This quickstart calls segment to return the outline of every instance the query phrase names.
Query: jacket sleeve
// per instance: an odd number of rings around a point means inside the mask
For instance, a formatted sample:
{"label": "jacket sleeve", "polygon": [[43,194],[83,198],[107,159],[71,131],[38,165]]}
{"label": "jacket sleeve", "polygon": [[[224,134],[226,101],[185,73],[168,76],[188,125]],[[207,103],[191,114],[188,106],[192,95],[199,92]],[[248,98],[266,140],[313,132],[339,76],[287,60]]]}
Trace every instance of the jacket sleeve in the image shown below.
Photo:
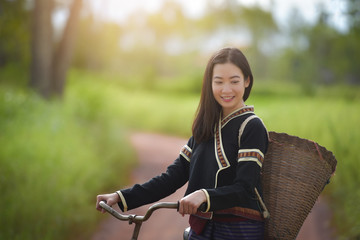
{"label": "jacket sleeve", "polygon": [[117,191],[118,195],[119,195],[121,200],[118,204],[121,210],[124,211],[130,210],[141,206],[147,204],[155,202],[161,199],[170,195],[180,188],[188,181],[189,177],[189,161],[184,157],[187,157],[183,153],[185,146],[181,151],[178,158],[169,166],[165,172],[157,176],[142,184],[136,184],[130,188]]}
{"label": "jacket sleeve", "polygon": [[264,156],[266,152],[268,144],[268,137],[266,129],[260,119],[257,118],[252,120],[247,124],[243,133],[240,139],[241,144],[238,153],[236,172],[236,176],[233,182],[233,184],[212,189],[205,189],[208,195],[208,204],[210,204],[208,211],[214,211],[233,207],[241,205],[245,203],[245,205],[254,199],[254,189],[260,181],[260,173]]}

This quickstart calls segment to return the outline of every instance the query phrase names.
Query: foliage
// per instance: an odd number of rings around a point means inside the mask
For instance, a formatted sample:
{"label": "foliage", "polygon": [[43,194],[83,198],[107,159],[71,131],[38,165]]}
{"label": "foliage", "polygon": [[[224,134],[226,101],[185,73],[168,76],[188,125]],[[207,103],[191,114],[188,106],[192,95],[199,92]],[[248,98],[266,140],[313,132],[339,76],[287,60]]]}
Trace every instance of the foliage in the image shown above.
{"label": "foliage", "polygon": [[[257,6],[250,7],[242,5],[235,1],[227,1],[218,3],[209,0],[208,7],[199,18],[188,18],[176,2],[166,2],[160,10],[154,13],[136,12],[126,20],[126,24],[115,25],[107,22],[100,22],[93,18],[92,23],[84,18],[83,27],[78,43],[79,49],[75,55],[75,59],[83,59],[82,63],[75,61],[76,67],[89,68],[93,67],[99,71],[103,68],[123,74],[126,71],[130,76],[139,74],[139,68],[146,78],[148,86],[156,83],[156,78],[165,77],[170,72],[176,75],[178,65],[170,64],[174,58],[188,58],[188,67],[183,69],[192,71],[192,65],[196,65],[196,60],[193,56],[203,56],[206,60],[209,54],[208,49],[212,51],[211,42],[221,42],[219,47],[230,45],[239,47],[243,50],[250,61],[252,68],[257,79],[265,79],[269,78],[296,82],[302,85],[303,91],[310,96],[314,94],[317,85],[349,84],[354,85],[359,85],[360,73],[357,64],[360,54],[358,44],[360,36],[355,27],[346,31],[341,31],[333,26],[329,19],[330,14],[324,8],[320,8],[318,19],[314,24],[307,23],[299,12],[294,9],[289,15],[287,24],[281,25],[274,20],[272,13]],[[356,13],[350,12],[348,23],[356,21]],[[357,4],[349,2],[349,8]]]}
{"label": "foliage", "polygon": [[[327,84],[339,83],[356,84],[360,84],[360,70],[352,63],[360,61],[360,48],[354,44],[360,40],[360,35],[350,34],[345,35],[328,26],[326,23],[326,15],[323,14],[316,25],[308,30],[308,37],[309,45],[307,49],[302,55],[306,58],[301,63],[311,62],[313,67],[307,71],[305,71],[313,80],[314,84],[318,83]],[[298,68],[299,71],[304,71],[305,69]],[[308,56],[312,56],[311,60]]]}
{"label": "foliage", "polygon": [[346,11],[347,19],[350,31],[353,32],[357,32],[355,33],[360,34],[360,5],[359,1],[355,0],[346,0],[347,6]]}
{"label": "foliage", "polygon": [[12,63],[20,63],[26,67],[29,62],[30,36],[30,15],[29,11],[25,7],[25,0],[7,1],[9,0],[0,0],[0,67]]}
{"label": "foliage", "polygon": [[[87,74],[82,71],[77,71],[73,70],[71,74],[71,87],[69,91],[76,89],[80,92],[92,92],[94,99],[89,101],[102,101],[105,103],[99,108],[92,108],[92,111],[103,117],[102,110],[107,107],[112,114],[106,118],[113,118],[117,119],[117,124],[123,125],[128,128],[133,129],[166,133],[170,133],[182,136],[189,136],[193,117],[197,106],[198,96],[191,91],[181,90],[177,93],[175,87],[171,87],[171,83],[164,85],[155,86],[150,90],[138,85],[140,84],[122,86],[121,82],[114,80],[107,80],[107,75],[96,73]],[[104,89],[104,85],[107,87],[105,100],[103,96],[104,93],[99,91]],[[186,80],[180,78],[178,83],[171,82],[178,86]],[[188,85],[190,90],[192,86]],[[92,112],[86,114],[92,115]],[[190,117],[184,117],[185,114]]]}
{"label": "foliage", "polygon": [[79,25],[78,35],[74,49],[74,54],[73,65],[80,67],[84,69],[91,69],[96,70],[100,69],[109,68],[115,63],[118,58],[120,51],[118,42],[122,32],[120,26],[114,23],[98,23],[91,15],[87,15],[80,21]]}
{"label": "foliage", "polygon": [[106,89],[100,92],[100,96],[96,94],[96,90],[90,91],[75,90],[70,91],[63,103],[56,101],[47,102],[27,90],[8,84],[1,84],[0,97],[0,146],[0,187],[1,191],[0,206],[0,239],[71,239],[88,238],[100,215],[94,209],[95,196],[103,191],[109,191],[126,183],[128,177],[127,170],[133,163],[133,153],[126,139],[127,131],[112,118],[110,110],[104,107],[106,100]]}
{"label": "foliage", "polygon": [[[73,66],[78,68],[121,73],[125,72],[131,77],[142,72],[147,80],[146,84],[150,86],[156,84],[156,78],[167,78],[169,73],[176,76],[180,72],[193,72],[193,66],[197,67],[198,56],[204,56],[205,60],[213,50],[227,45],[240,47],[248,56],[256,78],[266,79],[268,78],[291,81],[301,84],[305,93],[312,96],[317,85],[346,84],[359,84],[360,74],[357,64],[360,54],[358,45],[360,33],[357,29],[359,3],[352,0],[347,0],[346,14],[348,26],[347,31],[340,31],[331,24],[329,11],[322,7],[319,11],[318,20],[312,24],[307,23],[297,9],[290,13],[286,24],[275,21],[273,12],[263,9],[257,5],[251,6],[243,5],[236,1],[208,1],[204,13],[196,18],[187,16],[179,2],[165,1],[161,8],[155,12],[137,11],[121,24],[102,20],[87,8],[85,4],[74,50]],[[0,25],[0,63],[28,62],[30,39],[29,16],[32,10],[27,10],[24,0],[2,0],[0,2],[8,11],[0,11]],[[56,36],[62,35],[61,28],[56,28]],[[56,8],[63,12],[70,5]],[[175,58],[182,59],[174,62]]]}

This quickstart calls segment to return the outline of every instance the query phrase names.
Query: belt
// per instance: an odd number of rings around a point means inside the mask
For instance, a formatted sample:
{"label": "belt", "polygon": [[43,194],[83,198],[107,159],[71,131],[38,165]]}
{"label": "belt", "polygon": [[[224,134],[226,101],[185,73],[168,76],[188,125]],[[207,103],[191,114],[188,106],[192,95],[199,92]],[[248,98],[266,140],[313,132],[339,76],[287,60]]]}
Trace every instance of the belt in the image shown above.
{"label": "belt", "polygon": [[221,216],[230,217],[236,217],[254,220],[260,221],[264,220],[260,212],[259,211],[247,208],[238,207],[234,207],[232,208],[222,210],[218,210],[214,212],[204,212],[198,211],[195,215],[201,218],[206,219],[213,219],[215,215],[216,216],[223,215]]}

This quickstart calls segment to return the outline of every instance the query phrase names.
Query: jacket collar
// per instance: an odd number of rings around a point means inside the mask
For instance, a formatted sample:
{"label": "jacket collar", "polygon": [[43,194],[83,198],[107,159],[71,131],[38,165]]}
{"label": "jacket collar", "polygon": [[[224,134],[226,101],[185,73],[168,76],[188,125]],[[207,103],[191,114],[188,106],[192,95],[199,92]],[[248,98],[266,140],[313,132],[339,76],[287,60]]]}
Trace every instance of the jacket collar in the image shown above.
{"label": "jacket collar", "polygon": [[254,107],[252,106],[245,106],[241,108],[236,110],[228,115],[222,119],[220,125],[221,123],[221,128],[223,127],[229,122],[233,119],[237,117],[241,116],[245,114],[252,113],[254,112]]}

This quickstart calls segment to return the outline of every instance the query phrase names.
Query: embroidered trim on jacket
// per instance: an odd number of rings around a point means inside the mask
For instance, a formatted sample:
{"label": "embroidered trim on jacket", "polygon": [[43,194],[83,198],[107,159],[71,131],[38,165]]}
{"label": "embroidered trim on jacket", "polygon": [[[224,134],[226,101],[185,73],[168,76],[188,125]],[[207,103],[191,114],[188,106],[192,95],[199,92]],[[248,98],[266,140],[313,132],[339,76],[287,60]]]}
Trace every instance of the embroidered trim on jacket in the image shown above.
{"label": "embroidered trim on jacket", "polygon": [[216,158],[218,162],[219,167],[220,169],[223,168],[227,167],[230,165],[228,160],[225,154],[225,152],[222,145],[221,128],[220,130],[218,126],[216,129],[215,140]]}
{"label": "embroidered trim on jacket", "polygon": [[235,111],[224,118],[221,122],[221,126],[222,128],[230,121],[234,118],[239,116],[245,114],[249,113],[254,112],[254,107],[252,106],[246,106],[242,108]]}
{"label": "embroidered trim on jacket", "polygon": [[257,163],[261,168],[264,160],[264,155],[260,150],[256,149],[240,149],[238,152],[238,162],[249,161],[253,161]]}
{"label": "embroidered trim on jacket", "polygon": [[230,164],[225,154],[222,143],[221,128],[221,120],[220,118],[219,123],[215,130],[215,137],[214,135],[215,141],[214,140],[215,150],[215,154],[216,160],[218,164],[219,168],[216,174],[215,181],[215,186],[214,186],[216,189],[218,182],[218,175],[220,171],[225,169],[229,167],[230,165]]}
{"label": "embroidered trim on jacket", "polygon": [[192,152],[192,150],[188,145],[184,145],[180,152],[181,156],[183,156],[189,163],[191,158]]}

